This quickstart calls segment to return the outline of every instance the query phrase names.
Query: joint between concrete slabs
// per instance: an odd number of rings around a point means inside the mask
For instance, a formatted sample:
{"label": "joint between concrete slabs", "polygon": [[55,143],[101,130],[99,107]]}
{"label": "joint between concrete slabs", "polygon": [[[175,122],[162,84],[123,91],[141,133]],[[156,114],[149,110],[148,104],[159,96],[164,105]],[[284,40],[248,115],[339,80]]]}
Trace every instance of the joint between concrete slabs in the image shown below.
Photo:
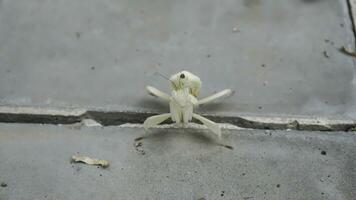
{"label": "joint between concrete slabs", "polygon": [[[12,107],[0,106],[0,122],[11,123],[29,123],[52,124],[72,124],[80,122],[86,119],[94,120],[104,126],[111,126],[127,124],[138,124],[143,123],[146,118],[157,114],[159,113],[141,112],[95,110],[75,109],[47,108],[25,107]],[[301,117],[289,116],[282,116],[278,117],[272,116],[256,116],[250,115],[228,116],[222,116],[201,114],[217,123],[234,125],[241,128],[275,130],[296,130],[319,131],[354,131],[356,128],[356,121],[351,119],[338,119],[324,118],[316,116]]]}

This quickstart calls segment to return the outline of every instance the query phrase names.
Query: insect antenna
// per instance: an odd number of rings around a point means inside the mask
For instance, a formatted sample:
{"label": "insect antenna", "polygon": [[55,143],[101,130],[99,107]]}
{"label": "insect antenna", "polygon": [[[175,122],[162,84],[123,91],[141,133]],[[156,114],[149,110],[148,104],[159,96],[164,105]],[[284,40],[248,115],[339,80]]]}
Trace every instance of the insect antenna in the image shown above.
{"label": "insect antenna", "polygon": [[176,87],[177,87],[173,81],[172,81],[166,76],[158,72],[155,72],[154,75],[158,75],[169,81]]}
{"label": "insect antenna", "polygon": [[155,72],[154,75],[158,75],[164,78],[165,79],[170,81],[168,77],[158,72]]}

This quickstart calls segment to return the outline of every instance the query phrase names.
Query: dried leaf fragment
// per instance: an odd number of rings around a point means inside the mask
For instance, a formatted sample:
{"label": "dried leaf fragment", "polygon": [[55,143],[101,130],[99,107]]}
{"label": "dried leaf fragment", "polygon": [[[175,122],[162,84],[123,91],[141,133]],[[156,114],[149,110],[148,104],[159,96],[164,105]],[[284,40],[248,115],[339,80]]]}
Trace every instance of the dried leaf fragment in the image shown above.
{"label": "dried leaf fragment", "polygon": [[341,48],[341,51],[351,56],[352,56],[356,57],[356,51],[348,49],[344,46]]}
{"label": "dried leaf fragment", "polygon": [[79,162],[84,163],[90,165],[97,165],[102,167],[105,168],[109,166],[109,162],[105,160],[95,159],[85,156],[79,156],[73,155],[71,158],[71,162],[75,162],[77,163]]}

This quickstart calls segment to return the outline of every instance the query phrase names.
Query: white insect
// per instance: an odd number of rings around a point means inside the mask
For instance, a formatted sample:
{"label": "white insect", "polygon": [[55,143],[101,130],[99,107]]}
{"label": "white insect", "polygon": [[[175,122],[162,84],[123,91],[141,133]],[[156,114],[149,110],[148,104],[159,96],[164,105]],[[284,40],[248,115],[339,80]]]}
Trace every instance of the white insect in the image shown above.
{"label": "white insect", "polygon": [[171,96],[151,86],[147,86],[146,88],[149,92],[152,95],[162,99],[167,102],[169,102],[170,108],[170,113],[162,114],[150,117],[145,120],[144,125],[145,130],[153,126],[157,125],[170,118],[175,122],[180,125],[186,126],[190,121],[194,118],[200,121],[221,139],[221,131],[219,125],[212,121],[208,119],[197,114],[193,113],[193,108],[199,105],[205,104],[213,101],[219,98],[233,95],[233,91],[229,89],[226,89],[207,97],[200,100],[197,99],[202,84],[200,78],[193,74],[187,71],[183,71],[178,73],[171,76],[169,80],[171,83],[172,92]]}

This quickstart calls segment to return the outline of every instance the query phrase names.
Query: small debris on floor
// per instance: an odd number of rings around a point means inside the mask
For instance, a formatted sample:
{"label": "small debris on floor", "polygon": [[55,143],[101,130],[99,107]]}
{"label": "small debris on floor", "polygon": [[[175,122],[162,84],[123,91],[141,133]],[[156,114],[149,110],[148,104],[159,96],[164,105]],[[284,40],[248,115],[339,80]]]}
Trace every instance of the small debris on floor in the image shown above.
{"label": "small debris on floor", "polygon": [[224,147],[228,149],[233,150],[234,149],[233,146],[220,143],[217,143],[217,145]]}
{"label": "small debris on floor", "polygon": [[139,141],[143,139],[145,137],[139,137],[134,139],[136,140],[134,141]]}
{"label": "small debris on floor", "polygon": [[237,27],[233,27],[232,31],[235,32],[240,32],[240,31]]}
{"label": "small debris on floor", "polygon": [[326,151],[321,151],[321,155],[326,155]]}
{"label": "small debris on floor", "polygon": [[279,188],[280,188],[280,184],[277,184],[276,187]]}
{"label": "small debris on floor", "polygon": [[221,191],[221,196],[224,196],[225,192],[226,191]]}
{"label": "small debris on floor", "polygon": [[299,130],[299,122],[296,120],[293,121],[287,124],[287,127],[288,129]]}
{"label": "small debris on floor", "polygon": [[326,42],[324,43],[330,43],[328,44],[334,45],[334,42],[328,39],[323,40]]}
{"label": "small debris on floor", "polygon": [[228,149],[233,150],[234,148],[232,146],[228,145],[224,145],[222,146]]}
{"label": "small debris on floor", "polygon": [[136,151],[140,153],[141,155],[145,155],[145,151],[143,149],[143,143],[141,141],[137,141],[135,140],[134,146]]}
{"label": "small debris on floor", "polygon": [[324,57],[329,58],[330,57],[327,51],[324,51],[323,53]]}
{"label": "small debris on floor", "polygon": [[103,168],[107,168],[109,166],[109,162],[105,160],[96,159],[85,156],[79,156],[73,155],[71,158],[71,162],[78,163],[84,163],[90,165],[94,165],[101,166]]}
{"label": "small debris on floor", "polygon": [[3,182],[0,184],[1,187],[7,187],[7,184]]}
{"label": "small debris on floor", "polygon": [[137,142],[135,145],[135,147],[140,147],[144,144],[141,142]]}
{"label": "small debris on floor", "polygon": [[356,51],[348,49],[344,46],[341,48],[341,51],[351,56],[352,56],[356,57]]}
{"label": "small debris on floor", "polygon": [[265,130],[265,134],[267,135],[272,133],[271,132],[270,130]]}
{"label": "small debris on floor", "polygon": [[78,40],[81,36],[81,33],[80,32],[76,32],[76,37]]}
{"label": "small debris on floor", "polygon": [[145,155],[145,151],[143,150],[139,150],[141,149],[137,150],[141,155]]}

